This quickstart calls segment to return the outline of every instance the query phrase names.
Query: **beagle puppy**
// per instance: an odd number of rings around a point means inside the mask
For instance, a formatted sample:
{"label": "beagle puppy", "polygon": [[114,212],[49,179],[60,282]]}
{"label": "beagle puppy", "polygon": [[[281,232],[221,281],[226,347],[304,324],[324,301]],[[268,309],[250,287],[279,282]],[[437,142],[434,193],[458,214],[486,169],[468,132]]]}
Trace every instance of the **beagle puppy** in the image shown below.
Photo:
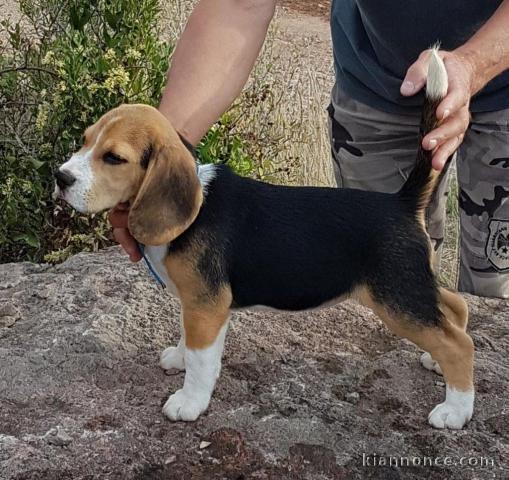
{"label": "beagle puppy", "polygon": [[[181,338],[177,346],[165,349],[161,356],[161,367],[186,370],[183,388],[171,395],[162,409],[171,420],[195,420],[208,406],[221,366],[221,357],[231,310],[260,306],[289,311],[314,309],[352,298],[372,309],[395,334],[408,339],[425,351],[421,359],[424,366],[442,373],[447,384],[445,401],[434,408],[427,419],[436,428],[461,428],[471,419],[474,402],[473,367],[474,347],[467,330],[467,305],[459,295],[438,286],[432,268],[432,253],[424,225],[424,213],[438,175],[431,168],[431,154],[419,145],[416,166],[399,192],[388,194],[349,189],[277,186],[238,176],[225,165],[198,165],[189,146],[155,108],[142,105],[124,105],[110,111],[85,131],[83,146],[56,173],[56,195],[81,212],[93,213],[112,208],[120,202],[130,202],[129,229],[137,240],[146,245],[145,252],[157,273],[181,301]],[[434,49],[430,56],[426,98],[423,109],[421,137],[437,126],[435,108],[447,92],[447,74],[441,60]]]}

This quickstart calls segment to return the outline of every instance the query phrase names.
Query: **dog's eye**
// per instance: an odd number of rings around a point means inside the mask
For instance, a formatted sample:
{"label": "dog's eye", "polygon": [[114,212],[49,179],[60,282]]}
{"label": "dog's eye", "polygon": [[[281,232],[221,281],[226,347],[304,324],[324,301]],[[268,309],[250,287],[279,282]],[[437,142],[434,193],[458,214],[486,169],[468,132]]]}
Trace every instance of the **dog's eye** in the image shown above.
{"label": "dog's eye", "polygon": [[104,154],[103,159],[104,162],[111,165],[117,165],[128,162],[124,159],[117,155],[112,152],[108,152]]}

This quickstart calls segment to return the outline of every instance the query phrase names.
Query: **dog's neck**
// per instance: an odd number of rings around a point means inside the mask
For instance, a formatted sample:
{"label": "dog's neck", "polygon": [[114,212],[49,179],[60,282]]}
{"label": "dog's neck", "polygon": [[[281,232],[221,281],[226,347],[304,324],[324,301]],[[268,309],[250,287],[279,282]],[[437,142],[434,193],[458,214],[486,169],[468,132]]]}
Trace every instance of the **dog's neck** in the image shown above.
{"label": "dog's neck", "polygon": [[202,187],[204,197],[207,193],[207,189],[211,181],[215,178],[217,171],[217,165],[213,164],[206,164],[202,165],[197,162],[196,164],[197,168],[197,172],[198,178]]}
{"label": "dog's neck", "polygon": [[215,164],[207,164],[203,165],[199,163],[195,148],[184,136],[177,132],[180,139],[183,144],[186,148],[193,156],[195,160],[196,164],[196,172],[200,182],[203,190],[203,194],[206,195],[207,191],[207,187],[216,175]]}

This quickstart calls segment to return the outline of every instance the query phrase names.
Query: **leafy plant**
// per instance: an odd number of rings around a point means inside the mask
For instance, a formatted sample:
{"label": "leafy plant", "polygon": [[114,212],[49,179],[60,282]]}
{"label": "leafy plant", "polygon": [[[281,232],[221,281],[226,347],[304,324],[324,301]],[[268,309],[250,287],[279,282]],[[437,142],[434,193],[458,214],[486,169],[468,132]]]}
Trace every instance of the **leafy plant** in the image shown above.
{"label": "leafy plant", "polygon": [[[164,5],[166,10],[162,13],[160,0],[18,0],[23,21],[15,23],[4,20],[0,22],[0,180],[0,262],[23,260],[60,261],[81,250],[96,250],[111,243],[110,232],[105,215],[84,216],[65,206],[55,205],[51,198],[54,183],[53,172],[78,147],[83,130],[110,109],[122,103],[145,103],[154,105],[158,102],[165,83],[169,59],[183,21],[182,12],[175,12],[185,6],[186,16],[192,7],[190,0],[178,0],[174,3]],[[210,130],[197,147],[198,155],[203,163],[227,163],[239,173],[278,182],[288,166],[278,164],[274,159],[288,142],[286,123],[272,120],[271,113],[281,101],[282,95],[273,96],[274,85],[267,81],[270,76],[262,61],[262,75],[257,74],[237,102]],[[159,25],[169,26],[170,38],[165,41]],[[276,122],[279,126],[277,134],[273,134],[272,127]]]}
{"label": "leafy plant", "polygon": [[226,163],[238,173],[242,175],[249,175],[253,173],[254,168],[254,164],[246,148],[245,141],[241,138],[240,134],[235,132],[235,125],[232,119],[231,113],[227,112],[221,118],[208,132],[197,147],[197,153],[201,163]]}
{"label": "leafy plant", "polygon": [[[174,41],[162,41],[159,26],[161,8],[158,0],[98,0],[91,2],[83,0],[20,0],[19,6],[23,16],[22,23],[1,22],[2,36],[6,41],[0,47],[0,262],[24,259],[58,261],[78,251],[98,249],[111,241],[105,215],[85,216],[53,204],[51,197],[54,170],[77,148],[84,129],[110,109],[122,103],[136,103],[157,104],[164,86]],[[231,132],[231,124],[226,116],[211,131],[200,145],[199,152],[205,162],[215,162],[230,158],[233,166],[242,174],[249,174],[252,169],[239,136]]]}
{"label": "leafy plant", "polygon": [[0,262],[24,258],[40,260],[47,252],[55,252],[46,258],[52,260],[82,249],[95,249],[109,242],[104,216],[87,217],[55,208],[50,198],[53,185],[52,172],[77,147],[82,131],[108,110],[122,103],[156,103],[164,86],[172,44],[159,40],[158,20],[161,11],[158,0],[100,0],[93,2],[73,0],[63,2],[55,0],[22,1],[18,4],[23,15],[23,23],[1,22],[6,43],[1,46],[0,69],[0,157],[2,164],[0,175]]}

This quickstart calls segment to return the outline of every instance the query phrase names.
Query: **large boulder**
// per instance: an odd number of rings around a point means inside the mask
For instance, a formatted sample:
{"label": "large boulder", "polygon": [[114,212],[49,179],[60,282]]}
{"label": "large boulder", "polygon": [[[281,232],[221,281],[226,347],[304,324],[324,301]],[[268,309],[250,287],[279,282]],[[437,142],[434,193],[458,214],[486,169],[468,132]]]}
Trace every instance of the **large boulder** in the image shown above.
{"label": "large boulder", "polygon": [[[509,302],[467,296],[471,311],[470,330],[476,345],[476,411],[472,421],[464,431],[441,431],[432,429],[425,420],[430,409],[444,397],[443,379],[419,366],[419,353],[413,345],[390,334],[372,313],[350,302],[318,311],[299,313],[243,312],[234,315],[227,340],[222,373],[208,411],[195,423],[171,423],[160,412],[168,395],[182,386],[183,374],[167,375],[158,366],[159,351],[178,341],[178,301],[159,289],[142,264],[132,265],[115,247],[98,253],[77,255],[59,266],[24,263],[0,265],[0,476],[1,480],[74,479],[371,479],[466,479],[509,478]],[[388,456],[409,457],[410,461],[424,463],[424,457],[450,457],[455,464],[435,466],[373,466],[375,453],[378,463],[389,462]]]}

